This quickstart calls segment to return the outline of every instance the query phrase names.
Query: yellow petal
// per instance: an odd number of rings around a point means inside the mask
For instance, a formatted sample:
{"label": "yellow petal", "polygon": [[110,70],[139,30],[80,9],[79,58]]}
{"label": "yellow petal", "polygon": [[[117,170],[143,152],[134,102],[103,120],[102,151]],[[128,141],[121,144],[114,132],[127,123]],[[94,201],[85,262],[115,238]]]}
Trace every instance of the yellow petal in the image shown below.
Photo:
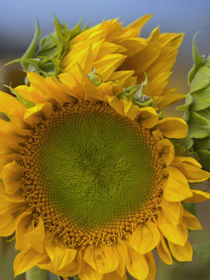
{"label": "yellow petal", "polygon": [[[50,258],[48,257],[46,262],[41,262],[43,263],[38,266],[42,269],[50,271],[54,274],[59,275],[63,277],[70,277],[78,274],[81,270],[82,264],[82,260],[81,251],[78,251],[76,256],[72,262],[72,254],[71,254],[69,259],[68,260],[69,254],[67,253],[68,254],[63,253],[64,258],[62,258],[56,261],[57,262],[52,262]],[[59,269],[55,269],[55,265],[62,268],[58,270]]]}
{"label": "yellow petal", "polygon": [[188,241],[183,245],[185,246],[176,245],[178,244],[173,244],[173,243],[169,241],[169,246],[172,253],[175,258],[179,261],[185,262],[186,261],[192,261],[193,251],[192,247],[189,241]]}
{"label": "yellow petal", "polygon": [[64,248],[59,246],[56,246],[52,244],[53,245],[49,246],[46,247],[46,251],[50,258],[53,264],[55,271],[57,271],[61,270],[65,267],[71,264],[74,260],[77,254],[77,250],[75,249]]}
{"label": "yellow petal", "polygon": [[128,71],[115,71],[112,76],[112,80],[116,81],[116,83],[117,83],[124,88],[126,88],[130,86],[129,82],[128,84],[129,79],[133,77],[134,73],[133,69]]}
{"label": "yellow petal", "polygon": [[144,127],[147,128],[151,128],[155,126],[157,124],[158,120],[158,116],[154,108],[150,107],[146,107],[144,108],[140,108],[139,110],[139,114],[138,118],[141,122]]}
{"label": "yellow petal", "polygon": [[18,217],[24,210],[24,205],[22,205],[22,203],[11,202],[7,200],[7,199],[4,195],[0,194],[0,236],[7,236],[11,235],[14,231],[16,227],[16,222]]}
{"label": "yellow petal", "polygon": [[161,236],[161,238],[160,242],[157,247],[157,250],[158,254],[163,262],[169,265],[171,265],[173,262],[171,254],[166,244],[165,240],[163,236]]}
{"label": "yellow petal", "polygon": [[192,190],[192,192],[193,196],[184,200],[184,202],[195,203],[203,202],[210,199],[210,193],[204,192],[200,190]]}
{"label": "yellow petal", "polygon": [[32,230],[29,232],[25,234],[24,234],[23,238],[25,238],[27,242],[31,244],[31,246],[41,253],[43,253],[43,243],[45,236],[45,230],[43,221],[41,217],[39,217],[38,224],[35,225],[37,226],[33,226]]}
{"label": "yellow petal", "polygon": [[172,166],[168,166],[167,169],[169,175],[164,185],[163,194],[163,198],[166,200],[174,202],[181,201],[189,197],[192,197],[192,192],[189,187],[189,185],[184,175],[176,168]]}
{"label": "yellow petal", "polygon": [[174,146],[171,141],[170,141],[167,139],[164,139],[160,140],[157,144],[157,148],[160,153],[160,155],[163,159],[167,165],[170,165],[171,163],[174,159],[175,155],[175,151]]}
{"label": "yellow petal", "polygon": [[39,123],[41,120],[49,118],[52,112],[52,104],[48,102],[40,104],[39,104],[30,108],[26,110],[26,112],[24,116],[24,120],[26,123],[31,125]]}
{"label": "yellow petal", "polygon": [[99,271],[94,270],[91,266],[86,263],[84,263],[82,269],[78,274],[79,278],[83,280],[102,280],[102,276],[104,276],[98,272]]}
{"label": "yellow petal", "polygon": [[18,250],[23,250],[29,245],[27,241],[24,237],[25,234],[31,231],[33,231],[33,224],[34,222],[32,218],[32,214],[31,211],[25,211],[17,218],[16,225],[16,241],[15,248]]}
{"label": "yellow petal", "polygon": [[201,230],[202,228],[202,227],[199,221],[195,216],[185,209],[184,208],[183,217],[183,221],[186,227],[191,230]]}
{"label": "yellow petal", "polygon": [[157,100],[156,99],[156,104],[160,109],[164,108],[169,105],[179,101],[185,98],[186,96],[185,94],[169,93],[168,94],[167,92],[162,95],[164,96],[159,96]]}
{"label": "yellow petal", "polygon": [[0,214],[0,236],[9,236],[14,233],[16,224],[16,220],[12,214],[12,212],[10,211],[7,212],[3,214]]}
{"label": "yellow petal", "polygon": [[152,252],[148,253],[147,252],[146,257],[148,262],[149,268],[149,274],[145,280],[155,280],[156,276],[156,263]]}
{"label": "yellow petal", "polygon": [[87,247],[84,254],[84,258],[85,262],[89,264],[92,268],[100,273],[100,274],[109,273],[117,269],[117,268],[119,264],[119,260],[114,252],[113,248],[108,246],[102,245],[100,246],[95,248],[91,246]]}
{"label": "yellow petal", "polygon": [[17,190],[21,188],[22,186],[21,176],[22,176],[24,171],[22,167],[15,161],[12,161],[3,167],[2,170],[1,177],[2,177],[5,188],[5,191],[9,194],[14,194]]}
{"label": "yellow petal", "polygon": [[116,272],[111,272],[113,273],[105,274],[102,279],[105,280],[127,280],[127,277],[125,273],[123,276],[119,276]]}
{"label": "yellow petal", "polygon": [[107,81],[111,79],[112,79],[112,75],[116,69],[120,67],[120,66],[124,61],[126,57],[125,55],[119,54],[110,54],[103,57],[99,60],[98,61],[93,63],[93,68],[95,68],[98,74],[99,73],[102,77],[103,81]]}
{"label": "yellow petal", "polygon": [[134,119],[138,116],[139,112],[139,107],[134,105],[132,102],[129,102],[123,99],[120,99],[116,96],[105,96],[110,106],[121,115],[126,116],[132,119]]}
{"label": "yellow petal", "polygon": [[194,158],[190,157],[176,156],[174,161],[171,165],[175,166],[182,172],[189,182],[199,182],[207,180],[209,178],[209,174],[208,172],[201,169],[201,166]]}
{"label": "yellow petal", "polygon": [[[15,92],[19,94],[22,97],[29,101],[30,101],[35,104],[42,103],[44,103],[46,100],[47,99],[46,96],[43,95],[41,91],[40,93],[40,88],[37,86],[33,86],[35,85],[30,84],[30,86],[25,85],[21,85],[14,88]],[[35,72],[34,74],[36,74]]]}
{"label": "yellow petal", "polygon": [[182,217],[183,208],[180,202],[174,202],[166,201],[164,198],[161,203],[161,215],[163,215],[165,220],[169,223],[174,225],[175,226],[179,223]]}
{"label": "yellow petal", "polygon": [[27,100],[31,98],[36,104],[39,103],[44,103],[48,100],[56,99],[57,103],[58,103],[62,105],[63,103],[68,102],[68,95],[65,93],[61,83],[54,77],[47,77],[45,78],[38,74],[33,72],[28,72],[27,75],[28,79],[30,82],[30,86],[25,88],[17,88],[22,97],[23,93],[25,93],[26,97]]}
{"label": "yellow petal", "polygon": [[126,269],[126,262],[127,252],[127,248],[126,243],[122,240],[118,239],[118,240],[115,246],[114,245],[114,250],[116,255],[119,260],[119,264],[117,269],[116,272],[117,272],[119,276],[123,277],[124,273],[125,275]]}
{"label": "yellow petal", "polygon": [[38,265],[41,262],[46,259],[46,256],[47,255],[38,253],[35,249],[28,248],[19,253],[16,257],[14,263],[14,272],[15,276],[19,275],[27,271],[33,267]]}
{"label": "yellow petal", "polygon": [[186,243],[188,236],[188,231],[186,227],[183,222],[181,222],[177,225],[176,226],[170,223],[166,220],[164,216],[160,215],[158,219],[158,225],[163,235],[170,241],[174,243],[182,246]]}
{"label": "yellow petal", "polygon": [[139,279],[146,279],[146,278],[149,274],[149,268],[147,260],[145,256],[143,255],[142,255],[133,249],[128,244],[128,256],[126,262],[126,266],[128,271],[134,278]]}
{"label": "yellow petal", "polygon": [[147,223],[140,224],[138,228],[133,232],[130,239],[129,238],[129,242],[134,249],[141,254],[143,254],[147,253],[155,248],[158,244],[160,240],[160,234],[158,229],[155,223],[151,222],[147,222]]}
{"label": "yellow petal", "polygon": [[1,91],[0,92],[0,112],[4,112],[5,113],[10,117],[11,117],[12,122],[13,122],[19,126],[23,125],[22,124],[23,115],[25,111],[25,107],[15,98],[8,94]]}
{"label": "yellow petal", "polygon": [[120,99],[116,96],[106,96],[108,102],[111,107],[120,114],[124,116],[126,116],[133,120],[137,119],[141,122],[144,127],[149,128],[153,127],[157,122],[158,120],[158,116],[154,108],[150,107],[140,108],[132,103],[127,101],[123,99]]}
{"label": "yellow petal", "polygon": [[166,118],[159,121],[155,128],[160,130],[164,136],[168,137],[169,138],[183,138],[187,136],[188,132],[188,127],[186,123],[183,119],[179,118],[174,118],[170,117],[172,118]]}
{"label": "yellow petal", "polygon": [[132,35],[137,37],[138,36],[139,36],[140,31],[141,29],[150,18],[151,20],[152,14],[147,14],[149,15],[144,15],[144,16],[138,19],[127,26],[126,25],[126,29],[134,29],[135,31],[136,32]]}

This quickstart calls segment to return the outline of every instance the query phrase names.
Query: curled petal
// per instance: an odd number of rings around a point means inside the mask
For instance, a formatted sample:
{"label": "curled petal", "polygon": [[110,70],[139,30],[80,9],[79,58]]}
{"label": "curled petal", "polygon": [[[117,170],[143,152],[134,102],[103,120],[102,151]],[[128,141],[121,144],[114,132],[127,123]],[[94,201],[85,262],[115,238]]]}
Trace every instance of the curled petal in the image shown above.
{"label": "curled petal", "polygon": [[174,118],[170,117],[172,118],[166,118],[159,121],[155,128],[160,130],[164,136],[165,136],[169,138],[183,138],[187,136],[188,132],[188,128],[187,124],[183,119],[179,118]]}
{"label": "curled petal", "polygon": [[160,155],[164,160],[167,165],[170,165],[174,159],[175,155],[175,151],[174,146],[171,141],[170,141],[167,139],[164,139],[160,140],[157,144],[157,148],[160,153]]}
{"label": "curled petal", "polygon": [[200,163],[195,160],[194,158],[190,157],[176,156],[174,162],[171,164],[180,170],[182,172],[189,182],[199,182],[207,180],[209,178],[209,174],[208,172],[201,169],[201,167]]}
{"label": "curled petal", "polygon": [[195,203],[203,202],[206,201],[210,199],[210,193],[199,190],[192,190],[192,192],[193,196],[184,200],[184,202]]}
{"label": "curled petal", "polygon": [[2,177],[5,189],[5,191],[9,194],[13,194],[19,189],[22,187],[21,176],[22,176],[24,171],[22,167],[15,161],[13,161],[9,163],[2,168],[1,177]]}

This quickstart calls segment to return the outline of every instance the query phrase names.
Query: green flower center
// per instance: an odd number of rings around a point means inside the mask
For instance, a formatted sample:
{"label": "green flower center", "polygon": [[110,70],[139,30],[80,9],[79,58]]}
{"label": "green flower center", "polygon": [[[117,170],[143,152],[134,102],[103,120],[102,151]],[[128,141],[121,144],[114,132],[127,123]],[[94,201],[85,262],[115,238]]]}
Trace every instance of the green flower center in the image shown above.
{"label": "green flower center", "polygon": [[118,221],[123,220],[124,216],[135,214],[151,194],[155,173],[153,166],[152,154],[139,128],[133,124],[135,122],[123,117],[114,112],[109,113],[103,110],[93,110],[88,108],[79,112],[72,112],[63,118],[55,118],[44,135],[38,149],[37,160],[37,164],[43,188],[49,201],[57,210],[60,213],[82,228],[87,229],[92,229]]}

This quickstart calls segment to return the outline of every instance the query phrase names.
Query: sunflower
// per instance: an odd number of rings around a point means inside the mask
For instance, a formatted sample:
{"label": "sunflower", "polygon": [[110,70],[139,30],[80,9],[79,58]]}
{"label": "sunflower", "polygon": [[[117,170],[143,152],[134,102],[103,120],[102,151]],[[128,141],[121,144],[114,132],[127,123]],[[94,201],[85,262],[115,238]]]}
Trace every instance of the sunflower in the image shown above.
{"label": "sunflower", "polygon": [[144,94],[154,99],[155,106],[161,109],[168,105],[185,97],[183,94],[174,94],[174,89],[166,89],[172,68],[175,62],[178,50],[183,38],[183,34],[179,33],[166,33],[160,34],[159,27],[154,29],[148,38],[139,37],[141,30],[144,25],[153,15],[145,15],[124,28],[118,19],[106,20],[95,26],[82,32],[73,38],[69,43],[69,47],[64,57],[61,62],[61,67],[64,77],[79,63],[86,73],[90,73],[95,69],[98,74],[102,77],[103,81],[115,80],[125,88],[144,82],[146,73],[148,81],[144,88]]}
{"label": "sunflower", "polygon": [[155,279],[156,267],[152,251],[156,248],[161,259],[168,264],[172,264],[172,254],[178,261],[190,261],[192,257],[192,248],[188,240],[188,230],[200,230],[201,226],[197,218],[183,207],[182,202],[200,202],[210,198],[210,194],[189,187],[189,182],[203,182],[209,177],[209,173],[202,170],[200,164],[194,159],[190,157],[177,156],[170,138],[184,138],[188,131],[185,121],[178,118],[167,118],[159,120],[158,115],[152,106],[141,108],[123,99],[119,99],[115,93],[119,88],[104,82],[97,86],[90,80],[78,64],[73,73],[69,74],[67,81],[62,83],[54,77],[45,78],[35,73],[27,73],[29,84],[16,87],[13,91],[18,99],[1,91],[0,98],[0,111],[7,115],[7,120],[0,120],[1,129],[0,152],[0,222],[0,236],[9,236],[16,232],[16,249],[20,251],[14,262],[14,271],[16,276],[35,266],[48,270],[55,274],[67,277],[76,275],[82,280],[111,280],[127,279],[126,272],[138,280]]}

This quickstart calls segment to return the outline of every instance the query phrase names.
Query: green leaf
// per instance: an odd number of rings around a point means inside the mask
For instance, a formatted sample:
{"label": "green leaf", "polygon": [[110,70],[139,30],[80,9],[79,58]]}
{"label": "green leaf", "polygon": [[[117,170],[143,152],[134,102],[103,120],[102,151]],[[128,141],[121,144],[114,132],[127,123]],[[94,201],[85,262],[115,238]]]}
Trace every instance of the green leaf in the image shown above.
{"label": "green leaf", "polygon": [[199,67],[196,72],[190,85],[190,91],[191,93],[199,90],[204,88],[209,85],[210,85],[210,70],[209,66],[204,65],[200,67]]}
{"label": "green leaf", "polygon": [[202,164],[203,169],[209,172],[210,172],[210,151],[208,150],[200,150],[196,151],[198,152],[200,159],[200,161]]}
{"label": "green leaf", "polygon": [[189,111],[190,105],[192,104],[193,100],[193,99],[192,95],[188,94],[187,93],[185,100],[185,104],[183,105],[177,106],[176,109],[182,111],[186,112]]}
{"label": "green leaf", "polygon": [[15,95],[20,103],[24,105],[23,106],[27,108],[30,108],[36,105],[32,102],[30,101],[29,101],[24,98],[11,87],[7,85],[4,86],[7,87],[10,91],[11,93]]}
{"label": "green leaf", "polygon": [[189,84],[191,83],[193,79],[195,74],[200,66],[203,65],[204,60],[203,57],[199,56],[196,45],[196,39],[197,35],[201,32],[198,32],[194,35],[192,45],[193,55],[194,65],[192,69],[190,71],[188,75],[188,78]]}
{"label": "green leaf", "polygon": [[210,136],[210,125],[209,121],[205,118],[203,117],[199,114],[195,112],[191,112],[190,114],[189,127],[189,137],[194,138],[204,138],[208,136]]}
{"label": "green leaf", "polygon": [[206,87],[205,88],[198,91],[194,92],[191,94],[193,98],[194,101],[192,105],[191,110],[196,111],[204,110],[205,109],[209,107],[210,107],[210,85]]}
{"label": "green leaf", "polygon": [[187,138],[178,139],[174,139],[176,138],[170,139],[170,140],[173,144],[175,148],[176,154],[176,155],[180,155],[185,156],[188,154],[192,147],[194,143],[192,139],[190,137],[186,137]]}
{"label": "green leaf", "polygon": [[200,139],[196,139],[194,140],[196,149],[201,150],[210,150],[210,137],[205,137],[207,138]]}
{"label": "green leaf", "polygon": [[153,98],[148,96],[144,94],[143,90],[146,85],[148,81],[147,75],[145,71],[145,80],[141,83],[137,85],[128,87],[128,88],[123,89],[123,91],[117,96],[121,99],[124,99],[128,101],[131,101],[136,105],[142,108],[143,107],[153,107],[154,105]]}

